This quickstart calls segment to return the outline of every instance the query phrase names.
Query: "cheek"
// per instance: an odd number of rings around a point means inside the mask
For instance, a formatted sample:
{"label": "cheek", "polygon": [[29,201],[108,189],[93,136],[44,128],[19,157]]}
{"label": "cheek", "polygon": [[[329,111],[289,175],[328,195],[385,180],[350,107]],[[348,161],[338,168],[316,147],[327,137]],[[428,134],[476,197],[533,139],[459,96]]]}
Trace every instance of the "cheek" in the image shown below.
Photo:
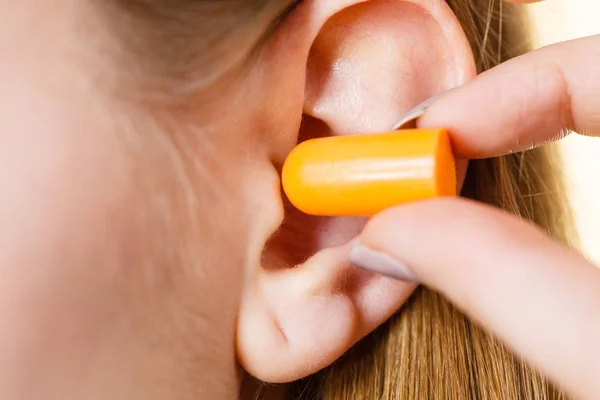
{"label": "cheek", "polygon": [[[1,211],[3,226],[14,228],[13,237],[16,242],[35,242],[36,238],[55,238],[68,231],[79,239],[83,231],[94,232],[94,235],[101,235],[110,228],[100,229],[99,224],[108,224],[127,192],[126,167],[122,149],[114,135],[108,133],[110,128],[101,123],[102,115],[91,99],[80,95],[69,87],[67,79],[60,90],[52,90],[48,86],[34,80],[23,79],[23,81],[13,80],[5,86],[12,101],[0,105],[0,159],[2,163],[0,170],[0,186],[3,192]],[[54,77],[57,82],[62,78]]]}
{"label": "cheek", "polygon": [[87,73],[65,64],[61,68],[49,66],[45,74],[32,68],[44,65],[38,60],[26,70],[18,70],[5,63],[0,69],[8,73],[0,77],[3,95],[12,100],[0,104],[0,186],[2,193],[0,219],[4,228],[0,238],[0,248],[12,248],[15,254],[2,253],[2,259],[18,267],[40,265],[63,264],[64,281],[83,279],[79,274],[85,272],[91,282],[109,292],[122,289],[116,284],[130,285],[125,290],[145,296],[161,296],[166,291],[184,290],[189,293],[223,293],[223,299],[233,307],[235,296],[227,295],[226,279],[231,283],[239,277],[247,227],[240,192],[239,153],[222,153],[219,144],[198,139],[204,134],[200,130],[182,129],[186,120],[174,126],[156,121],[151,113],[124,104],[121,99],[98,92]]}
{"label": "cheek", "polygon": [[[209,361],[215,370],[233,358],[233,333],[248,249],[249,215],[257,209],[247,209],[243,189],[245,165],[239,147],[203,140],[204,132],[192,121],[176,119],[176,124],[165,124],[150,113],[100,91],[107,86],[93,74],[113,73],[118,67],[103,59],[103,70],[89,59],[85,69],[66,64],[74,60],[68,57],[43,58],[12,49],[0,65],[0,88],[6,101],[0,103],[0,313],[15,321],[1,333],[19,339],[13,342],[1,340],[0,353],[16,359],[25,347],[32,349],[31,358],[67,359],[66,350],[92,343],[98,357],[106,355],[106,369],[125,376],[135,369],[136,357],[146,354],[171,360],[176,366],[203,355],[203,338],[214,339],[214,353],[223,355],[222,347],[232,347],[225,357]],[[80,351],[75,372],[89,369],[87,352]],[[150,360],[137,366],[159,368]],[[120,89],[125,94],[136,93],[124,85]],[[25,358],[21,364],[25,371],[29,366]],[[163,371],[166,377],[173,373],[172,369]]]}

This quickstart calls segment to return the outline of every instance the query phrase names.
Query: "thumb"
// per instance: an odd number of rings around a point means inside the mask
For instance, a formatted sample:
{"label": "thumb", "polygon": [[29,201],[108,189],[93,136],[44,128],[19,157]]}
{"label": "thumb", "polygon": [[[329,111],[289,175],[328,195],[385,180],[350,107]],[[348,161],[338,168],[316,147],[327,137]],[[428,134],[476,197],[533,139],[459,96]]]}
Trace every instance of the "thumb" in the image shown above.
{"label": "thumb", "polygon": [[442,293],[472,318],[494,333],[520,354],[574,394],[588,398],[600,398],[600,324],[600,271],[577,253],[554,242],[533,226],[493,208],[462,199],[437,199],[406,205],[388,210],[374,217],[367,225],[349,254],[350,261],[362,268],[402,279],[416,281]]}

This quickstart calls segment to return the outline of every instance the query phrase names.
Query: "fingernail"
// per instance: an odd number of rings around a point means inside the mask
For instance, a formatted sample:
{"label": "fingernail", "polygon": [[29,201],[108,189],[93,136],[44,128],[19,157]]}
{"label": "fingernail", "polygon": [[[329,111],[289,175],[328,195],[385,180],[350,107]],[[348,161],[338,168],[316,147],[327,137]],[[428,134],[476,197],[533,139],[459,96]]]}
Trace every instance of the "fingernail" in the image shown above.
{"label": "fingernail", "polygon": [[446,91],[444,91],[435,95],[424,101],[409,111],[405,114],[403,116],[400,120],[391,130],[397,130],[408,123],[417,119],[424,115],[427,110],[432,103]]}
{"label": "fingernail", "polygon": [[362,269],[382,275],[409,282],[417,282],[416,276],[411,271],[406,264],[385,253],[370,248],[364,245],[357,239],[351,245],[348,255],[349,262]]}

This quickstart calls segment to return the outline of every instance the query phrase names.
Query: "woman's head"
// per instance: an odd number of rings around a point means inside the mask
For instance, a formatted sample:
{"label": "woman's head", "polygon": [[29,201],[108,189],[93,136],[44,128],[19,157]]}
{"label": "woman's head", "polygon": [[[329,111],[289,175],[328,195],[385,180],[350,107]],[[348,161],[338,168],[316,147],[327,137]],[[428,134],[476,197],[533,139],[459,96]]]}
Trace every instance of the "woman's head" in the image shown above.
{"label": "woman's head", "polygon": [[[184,394],[194,387],[208,399],[235,395],[239,381],[236,359],[251,373],[266,381],[283,382],[303,378],[322,370],[393,315],[412,293],[414,286],[356,270],[345,261],[346,244],[362,229],[363,219],[306,217],[290,207],[280,193],[278,172],[286,155],[297,142],[312,137],[388,131],[402,114],[430,96],[467,82],[476,72],[518,53],[519,29],[515,15],[502,22],[499,3],[491,0],[194,0],[85,0],[35,8],[28,2],[18,4],[9,20],[2,16],[0,45],[13,56],[0,65],[3,93],[15,101],[0,111],[1,131],[11,132],[11,175],[5,185],[29,199],[39,214],[7,216],[33,244],[58,226],[77,240],[76,253],[62,242],[31,256],[46,260],[60,254],[73,262],[63,269],[65,275],[82,274],[101,293],[111,293],[105,302],[91,302],[85,314],[75,309],[71,318],[99,327],[120,321],[114,333],[98,338],[100,349],[116,337],[125,348],[119,360],[101,360],[117,369],[147,371],[144,376],[157,377],[137,386],[179,388]],[[494,378],[489,365],[474,367],[489,352],[498,363],[519,365],[502,349],[438,297],[422,290],[416,299],[374,338],[375,352],[361,350],[321,376],[330,377],[323,391],[339,397],[340,382],[347,382],[369,398],[391,392],[394,379],[413,376],[400,394],[419,396],[414,390],[438,391],[426,378],[441,368],[451,386],[453,373],[443,368],[449,360],[458,365],[456,378],[468,382],[467,396]],[[541,189],[541,180],[549,170],[545,153],[541,152],[473,163],[464,188],[468,195],[497,204],[536,221],[558,235],[554,197],[526,197]],[[506,376],[535,385],[528,369],[507,369]],[[77,305],[90,294],[69,291],[64,302]],[[34,157],[39,168],[30,168],[18,160]],[[399,366],[386,382],[383,374],[397,361]],[[102,266],[91,272],[78,266],[87,264]],[[58,307],[41,300],[40,307]],[[463,178],[468,164],[461,160]]]}

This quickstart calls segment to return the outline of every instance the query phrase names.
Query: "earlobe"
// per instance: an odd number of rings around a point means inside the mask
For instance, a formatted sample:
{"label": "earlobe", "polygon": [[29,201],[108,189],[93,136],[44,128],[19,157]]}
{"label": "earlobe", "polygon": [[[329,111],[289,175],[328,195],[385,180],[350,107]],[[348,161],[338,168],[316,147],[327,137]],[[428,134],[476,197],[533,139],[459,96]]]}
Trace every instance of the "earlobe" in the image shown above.
{"label": "earlobe", "polygon": [[[304,89],[298,98],[290,98],[286,105],[288,110],[304,114],[304,121],[297,136],[278,142],[290,147],[288,142],[329,135],[355,134],[390,130],[401,115],[432,95],[464,83],[475,75],[475,66],[469,45],[456,18],[444,0],[373,0],[365,2],[348,0],[305,1],[282,25],[276,34],[264,60],[266,72],[275,80],[272,84]],[[416,286],[358,270],[348,263],[346,256],[350,240],[360,232],[366,220],[355,218],[317,218],[304,215],[287,204],[284,223],[266,245],[260,265],[251,265],[238,319],[237,351],[241,365],[257,378],[271,382],[287,382],[307,376],[332,363],[351,346],[386,320],[405,302]],[[287,65],[299,61],[306,67]],[[309,36],[299,38],[298,32]],[[318,29],[313,25],[320,20]]]}

